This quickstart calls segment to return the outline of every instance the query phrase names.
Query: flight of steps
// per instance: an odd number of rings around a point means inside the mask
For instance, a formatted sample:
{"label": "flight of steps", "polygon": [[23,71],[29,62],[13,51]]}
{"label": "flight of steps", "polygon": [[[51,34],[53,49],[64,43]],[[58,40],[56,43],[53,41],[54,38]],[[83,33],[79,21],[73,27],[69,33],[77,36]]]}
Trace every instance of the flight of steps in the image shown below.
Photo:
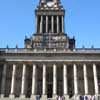
{"label": "flight of steps", "polygon": [[33,100],[29,98],[23,98],[25,99],[19,98],[0,98],[0,100]]}
{"label": "flight of steps", "polygon": [[[5,98],[0,98],[0,100],[33,100],[35,99],[29,98],[11,98],[7,97]],[[66,100],[79,100],[80,100],[80,96],[75,96],[77,97],[74,96]],[[49,98],[46,100],[58,100],[60,99]],[[100,100],[100,96],[96,96],[98,97],[92,100]],[[91,100],[93,99],[89,99],[87,100]],[[63,100],[62,98],[61,100]],[[65,100],[67,99],[63,99]],[[41,99],[40,98],[40,100],[41,100]]]}
{"label": "flight of steps", "polygon": [[58,99],[51,98],[46,99],[49,100],[56,100]]}

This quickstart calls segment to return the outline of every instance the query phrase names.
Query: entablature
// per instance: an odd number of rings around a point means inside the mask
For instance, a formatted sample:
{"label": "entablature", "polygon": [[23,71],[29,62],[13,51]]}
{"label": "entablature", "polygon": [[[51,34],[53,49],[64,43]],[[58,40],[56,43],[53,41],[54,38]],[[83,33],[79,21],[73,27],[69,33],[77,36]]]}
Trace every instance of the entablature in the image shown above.
{"label": "entablature", "polygon": [[58,49],[60,50],[52,49],[53,50],[46,49],[42,50],[30,49],[0,49],[0,59],[5,60],[55,60],[53,61],[58,60],[74,60],[72,61],[76,60],[80,60],[84,61],[88,60],[91,61],[100,60],[100,49],[92,50],[94,49],[90,50],[92,49],[88,50],[90,49],[86,50],[82,49],[83,50],[79,49],[77,49],[70,51],[72,50],[64,49],[62,50]]}
{"label": "entablature", "polygon": [[55,15],[58,16],[59,15],[64,16],[65,15],[65,11],[63,10],[36,10],[36,15],[45,15],[46,16],[47,15],[52,16],[50,15],[55,16]]}
{"label": "entablature", "polygon": [[0,48],[0,55],[3,54],[10,54],[8,53],[15,54],[24,54],[22,53],[27,54],[32,54],[37,53],[35,54],[40,53],[55,53],[53,54],[57,53],[60,54],[58,53],[64,54],[62,53],[71,54],[100,54],[100,48],[92,48],[94,49],[90,48],[76,48],[72,50],[71,50],[67,48],[62,49],[64,48],[38,48],[40,49],[34,48]]}

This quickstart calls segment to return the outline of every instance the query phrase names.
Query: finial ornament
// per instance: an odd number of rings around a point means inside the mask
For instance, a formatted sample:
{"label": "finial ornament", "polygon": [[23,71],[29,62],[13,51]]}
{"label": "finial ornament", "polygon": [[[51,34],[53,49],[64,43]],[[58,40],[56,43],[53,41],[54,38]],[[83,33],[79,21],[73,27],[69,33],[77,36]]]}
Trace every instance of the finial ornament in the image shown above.
{"label": "finial ornament", "polygon": [[25,34],[25,39],[27,39],[27,36]]}
{"label": "finial ornament", "polygon": [[82,48],[85,49],[85,46],[83,44]]}
{"label": "finial ornament", "polygon": [[18,45],[16,43],[16,49],[18,49]]}
{"label": "finial ornament", "polygon": [[91,47],[93,50],[94,46],[94,45],[92,45]]}
{"label": "finial ornament", "polygon": [[6,48],[8,49],[9,47],[7,44]]}

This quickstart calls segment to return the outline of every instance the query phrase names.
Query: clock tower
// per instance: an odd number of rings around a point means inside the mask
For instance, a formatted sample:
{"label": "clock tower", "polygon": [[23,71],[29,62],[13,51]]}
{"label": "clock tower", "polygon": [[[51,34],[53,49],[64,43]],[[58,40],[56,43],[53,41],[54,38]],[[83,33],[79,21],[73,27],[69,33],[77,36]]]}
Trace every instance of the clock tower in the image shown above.
{"label": "clock tower", "polygon": [[65,17],[65,11],[60,1],[61,0],[40,0],[39,4],[36,9],[35,11],[36,19],[36,33],[31,36],[33,37],[29,38],[26,38],[25,41],[25,47],[28,48],[34,48],[39,49],[43,48],[50,49],[63,49],[65,48],[70,49],[74,49],[75,47],[75,39],[70,39],[65,32],[65,25],[64,27],[65,19],[64,21]]}

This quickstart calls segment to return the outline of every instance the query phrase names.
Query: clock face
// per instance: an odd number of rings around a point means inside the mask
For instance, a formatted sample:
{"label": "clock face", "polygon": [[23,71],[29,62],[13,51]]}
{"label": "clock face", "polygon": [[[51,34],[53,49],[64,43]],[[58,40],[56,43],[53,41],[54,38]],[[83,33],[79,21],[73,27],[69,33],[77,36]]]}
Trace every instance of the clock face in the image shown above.
{"label": "clock face", "polygon": [[50,7],[52,7],[54,4],[54,2],[49,2],[46,4]]}
{"label": "clock face", "polygon": [[46,0],[47,4],[48,7],[52,7],[54,4],[54,0]]}

